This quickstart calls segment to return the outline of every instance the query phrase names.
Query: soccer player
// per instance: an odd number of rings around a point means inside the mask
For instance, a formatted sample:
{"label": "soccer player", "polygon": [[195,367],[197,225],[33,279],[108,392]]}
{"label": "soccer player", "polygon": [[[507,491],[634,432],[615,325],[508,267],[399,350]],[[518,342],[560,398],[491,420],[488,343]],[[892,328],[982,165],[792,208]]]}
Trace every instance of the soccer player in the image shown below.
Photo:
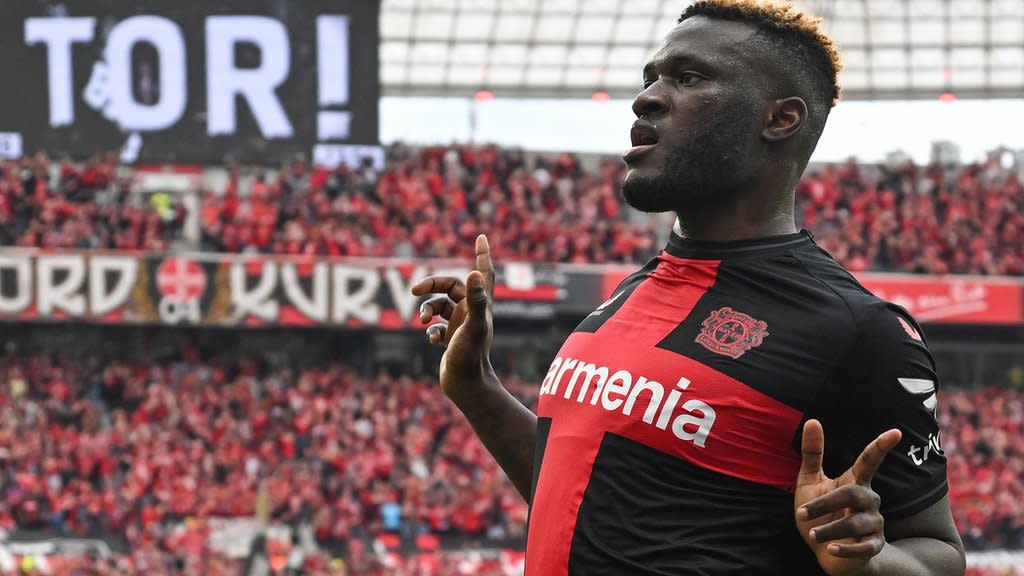
{"label": "soccer player", "polygon": [[964,552],[949,509],[944,461],[935,414],[936,369],[919,327],[905,311],[870,294],[794,223],[794,191],[838,95],[836,49],[815,20],[785,4],[747,0],[702,0],[688,7],[643,71],[643,90],[636,98],[623,194],[630,205],[647,212],[675,211],[678,224],[661,254],[631,276],[568,337],[541,384],[537,415],[506,393],[489,363],[494,272],[485,236],[477,238],[475,270],[464,279],[430,276],[413,287],[416,295],[434,294],[420,308],[423,322],[444,318],[427,329],[430,341],[447,346],[440,366],[440,384],[531,506],[526,551],[526,575],[833,575],[951,576],[965,573]]}

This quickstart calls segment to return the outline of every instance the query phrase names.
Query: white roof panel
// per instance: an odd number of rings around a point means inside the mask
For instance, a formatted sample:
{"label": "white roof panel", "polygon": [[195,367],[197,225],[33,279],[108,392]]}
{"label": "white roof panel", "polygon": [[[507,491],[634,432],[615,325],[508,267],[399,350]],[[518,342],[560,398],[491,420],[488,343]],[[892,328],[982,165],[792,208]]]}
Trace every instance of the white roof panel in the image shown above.
{"label": "white roof panel", "polygon": [[606,57],[608,65],[612,67],[618,66],[627,67],[633,70],[635,75],[639,75],[636,64],[638,62],[645,62],[650,55],[643,47],[637,46],[627,46],[617,45],[612,47]]}
{"label": "white roof panel", "polygon": [[1016,69],[1024,71],[1024,47],[1018,47],[1009,48],[993,48],[991,55],[991,60],[993,67],[997,68]]}
{"label": "white roof panel", "polygon": [[[381,78],[384,94],[471,96],[481,89],[492,89],[498,97],[587,97],[598,89],[619,97],[632,97],[640,89],[642,67],[688,4],[687,0],[382,0]],[[872,98],[932,98],[949,89],[961,97],[1024,97],[1024,0],[796,0],[797,5],[814,10],[839,46],[847,69],[841,75],[845,99]]]}
{"label": "white roof panel", "polygon": [[453,45],[448,54],[448,60],[454,64],[472,64],[481,65],[487,62],[488,58],[488,45],[483,43],[475,42],[471,43],[467,42]]}
{"label": "white roof panel", "polygon": [[526,81],[535,85],[554,86],[560,82],[563,76],[562,69],[550,67],[532,67],[527,70]]}
{"label": "white roof panel", "polygon": [[911,71],[911,85],[917,88],[928,89],[943,89],[947,84],[946,76],[941,68],[913,68]]}
{"label": "white roof panel", "polygon": [[514,86],[520,84],[524,81],[524,68],[520,66],[495,65],[488,68],[488,76],[491,86]]}
{"label": "white roof panel", "polygon": [[929,68],[938,69],[944,67],[947,63],[946,52],[938,48],[916,48],[911,51],[911,65],[915,68]]}
{"label": "white roof panel", "polygon": [[453,65],[449,70],[447,79],[449,83],[459,85],[480,85],[483,81],[483,75],[484,67],[479,65],[475,66],[457,65]]}
{"label": "white roof panel", "polygon": [[535,41],[548,41],[558,43],[567,44],[566,35],[571,28],[573,23],[573,16],[566,14],[545,14],[540,16],[536,26],[535,36],[531,39]]}
{"label": "white roof panel", "polygon": [[527,52],[527,46],[523,44],[495,44],[491,52],[491,62],[500,65],[513,65],[522,67],[526,64]]}
{"label": "white roof panel", "polygon": [[1024,4],[1019,0],[992,0],[991,5],[991,15],[1000,18],[1011,17],[1024,18]]}
{"label": "white roof panel", "polygon": [[658,21],[652,16],[649,15],[645,16],[628,16],[617,20],[612,40],[618,43],[635,43],[639,41],[646,41],[648,36],[651,32]]}
{"label": "white roof panel", "polygon": [[533,65],[550,67],[558,65],[564,62],[569,49],[568,45],[536,45],[530,50],[529,61]]}
{"label": "white roof panel", "polygon": [[534,16],[530,14],[518,12],[498,12],[493,38],[499,42],[525,42],[532,36]]}
{"label": "white roof panel", "polygon": [[1004,87],[1018,87],[1024,84],[1024,68],[1018,66],[1013,69],[1001,69],[993,70],[990,80],[994,85]]}
{"label": "white roof panel", "polygon": [[459,42],[465,41],[486,40],[490,39],[492,31],[494,19],[494,14],[489,12],[472,12],[459,14],[456,21],[454,39]]}
{"label": "white roof panel", "polygon": [[446,39],[450,37],[452,32],[454,13],[438,11],[439,12],[429,12],[418,15],[415,21],[415,33],[418,38],[433,39]]}

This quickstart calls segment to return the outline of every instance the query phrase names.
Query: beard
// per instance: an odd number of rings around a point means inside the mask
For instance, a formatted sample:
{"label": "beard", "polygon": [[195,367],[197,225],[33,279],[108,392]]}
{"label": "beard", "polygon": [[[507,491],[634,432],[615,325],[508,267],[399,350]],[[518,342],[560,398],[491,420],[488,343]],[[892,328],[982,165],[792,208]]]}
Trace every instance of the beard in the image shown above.
{"label": "beard", "polygon": [[655,165],[649,168],[639,167],[630,171],[622,185],[623,199],[632,207],[645,213],[656,213],[669,211],[684,212],[691,210],[712,208],[735,200],[750,170],[749,155],[741,143],[750,141],[749,128],[734,121],[727,126],[707,126],[693,137],[672,148],[663,151],[653,150],[658,157],[644,159]]}

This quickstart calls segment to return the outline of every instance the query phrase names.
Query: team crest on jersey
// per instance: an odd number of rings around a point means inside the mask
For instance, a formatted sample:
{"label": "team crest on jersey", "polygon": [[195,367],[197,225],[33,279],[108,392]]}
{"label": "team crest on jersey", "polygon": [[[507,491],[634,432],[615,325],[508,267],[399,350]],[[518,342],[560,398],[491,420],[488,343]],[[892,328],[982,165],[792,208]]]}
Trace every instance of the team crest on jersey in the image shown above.
{"label": "team crest on jersey", "polygon": [[714,311],[703,321],[701,333],[696,337],[695,342],[700,344],[710,351],[737,359],[750,349],[759,346],[768,335],[767,322],[755,319],[748,315],[734,310],[730,307],[724,307]]}

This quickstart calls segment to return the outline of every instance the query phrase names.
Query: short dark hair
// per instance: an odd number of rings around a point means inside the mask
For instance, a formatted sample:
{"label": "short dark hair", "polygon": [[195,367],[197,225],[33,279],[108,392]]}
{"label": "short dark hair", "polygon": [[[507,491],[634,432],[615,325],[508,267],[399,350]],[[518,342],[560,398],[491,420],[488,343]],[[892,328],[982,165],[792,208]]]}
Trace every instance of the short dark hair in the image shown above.
{"label": "short dark hair", "polygon": [[699,0],[687,8],[678,19],[679,23],[696,16],[750,23],[757,28],[759,36],[785,57],[779,59],[788,74],[806,94],[808,107],[819,114],[822,125],[830,109],[838,101],[841,89],[837,77],[842,65],[838,51],[832,39],[820,29],[821,20],[797,9],[790,2],[771,0]]}

